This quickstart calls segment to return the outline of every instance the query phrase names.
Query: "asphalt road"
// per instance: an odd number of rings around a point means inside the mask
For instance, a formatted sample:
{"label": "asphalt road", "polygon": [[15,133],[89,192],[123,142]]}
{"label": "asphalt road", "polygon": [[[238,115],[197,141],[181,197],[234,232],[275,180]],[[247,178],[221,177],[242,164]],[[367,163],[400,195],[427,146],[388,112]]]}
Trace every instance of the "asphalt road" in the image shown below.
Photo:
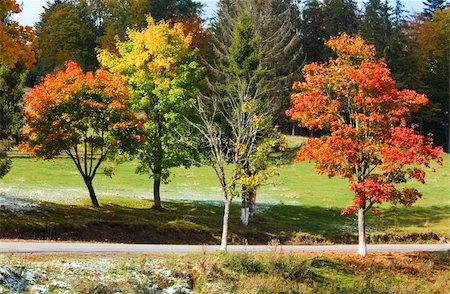
{"label": "asphalt road", "polygon": [[[213,252],[219,250],[220,246],[203,245],[199,245],[135,244],[84,243],[52,242],[45,242],[5,241],[0,243],[0,253],[56,253],[60,252],[73,253],[148,253],[152,254],[167,253],[174,253],[178,254],[187,253],[194,253]],[[229,252],[271,252],[275,251],[280,252],[357,252],[357,245],[302,245],[276,246],[254,245],[231,245],[227,247]],[[368,245],[368,252],[407,252],[430,251],[446,251],[450,252],[450,244],[376,244],[372,245]]]}

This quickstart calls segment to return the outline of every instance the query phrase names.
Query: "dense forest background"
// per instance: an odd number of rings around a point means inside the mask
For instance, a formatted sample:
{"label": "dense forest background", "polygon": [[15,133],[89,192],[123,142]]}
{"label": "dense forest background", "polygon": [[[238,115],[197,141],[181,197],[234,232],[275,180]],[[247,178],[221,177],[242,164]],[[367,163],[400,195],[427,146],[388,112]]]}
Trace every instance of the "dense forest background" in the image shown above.
{"label": "dense forest background", "polygon": [[2,137],[14,135],[19,138],[21,123],[18,111],[20,104],[21,91],[8,91],[22,85],[33,87],[46,73],[53,73],[64,68],[67,60],[74,60],[86,71],[96,70],[99,66],[97,55],[100,49],[116,50],[116,41],[125,39],[127,28],[143,28],[146,24],[146,15],[151,14],[155,20],[183,21],[194,34],[195,44],[200,50],[201,59],[206,61],[217,55],[217,44],[228,45],[232,29],[242,11],[248,13],[255,27],[255,38],[259,52],[264,56],[263,64],[270,70],[267,80],[271,87],[270,95],[273,102],[275,123],[286,133],[309,135],[286,118],[284,112],[289,106],[292,81],[301,79],[300,70],[305,63],[327,61],[333,54],[323,43],[330,38],[345,32],[351,35],[362,35],[368,43],[376,45],[378,57],[385,60],[399,89],[409,88],[425,94],[431,102],[413,118],[422,134],[433,133],[437,145],[445,146],[445,150],[449,152],[449,27],[450,11],[448,2],[443,0],[424,0],[424,9],[421,13],[413,15],[406,12],[401,0],[397,0],[394,6],[383,0],[366,0],[361,11],[354,0],[235,0],[219,0],[217,15],[211,20],[201,19],[202,4],[192,0],[169,0],[165,1],[143,0],[57,0],[48,1],[37,25],[38,59],[30,70],[20,65],[13,70],[4,70],[0,73],[2,80],[0,95],[9,95],[9,112],[17,112],[17,117],[9,116],[15,123],[7,123],[13,127],[3,129]]}

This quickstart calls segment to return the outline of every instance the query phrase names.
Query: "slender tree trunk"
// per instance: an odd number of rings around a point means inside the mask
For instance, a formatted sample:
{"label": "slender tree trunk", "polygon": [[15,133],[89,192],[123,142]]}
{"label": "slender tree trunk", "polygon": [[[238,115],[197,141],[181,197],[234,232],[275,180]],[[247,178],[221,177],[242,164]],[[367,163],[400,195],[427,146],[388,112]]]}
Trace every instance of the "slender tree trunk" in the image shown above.
{"label": "slender tree trunk", "polygon": [[85,183],[88,189],[91,201],[94,207],[99,208],[100,208],[100,206],[96,196],[95,191],[93,187],[92,182],[93,179],[89,178],[85,177],[87,178],[84,178]]}
{"label": "slender tree trunk", "polygon": [[249,222],[249,201],[248,192],[245,192],[243,196],[242,202],[241,215],[241,224],[244,226],[248,226]]}
{"label": "slender tree trunk", "polygon": [[365,214],[364,212],[365,208],[365,204],[361,204],[359,205],[358,214],[358,251],[359,255],[364,256],[366,256],[367,252],[366,242],[365,229]]}
{"label": "slender tree trunk", "polygon": [[154,175],[154,184],[153,189],[154,199],[154,203],[153,208],[156,209],[161,210],[162,208],[160,194],[160,190],[161,176],[159,175]]}
{"label": "slender tree trunk", "polygon": [[221,245],[220,249],[224,251],[228,251],[227,250],[228,241],[227,243],[228,234],[228,230],[229,216],[231,204],[232,200],[228,198],[227,197],[224,201],[225,206],[224,206],[223,225],[222,236],[221,241]]}
{"label": "slender tree trunk", "polygon": [[292,125],[291,131],[291,135],[294,136],[295,136],[295,128],[296,124],[294,122]]}

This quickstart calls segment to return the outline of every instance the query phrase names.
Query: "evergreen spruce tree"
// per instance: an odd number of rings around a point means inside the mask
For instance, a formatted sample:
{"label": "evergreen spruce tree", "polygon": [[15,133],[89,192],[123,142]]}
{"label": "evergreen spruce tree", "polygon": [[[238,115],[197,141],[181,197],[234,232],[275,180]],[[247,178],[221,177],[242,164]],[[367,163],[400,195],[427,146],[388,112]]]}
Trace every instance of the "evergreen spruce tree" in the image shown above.
{"label": "evergreen spruce tree", "polygon": [[358,30],[358,26],[359,20],[357,14],[357,3],[353,0],[324,0],[322,5],[324,20],[324,25],[327,39],[330,37],[337,36],[342,33],[346,33],[352,35],[356,34]]}
{"label": "evergreen spruce tree", "polygon": [[443,9],[449,6],[450,5],[447,0],[426,0],[422,2],[424,6],[423,12],[422,14],[425,18],[430,19],[432,18],[432,14],[438,9]]}
{"label": "evergreen spruce tree", "polygon": [[302,11],[301,24],[300,35],[301,33],[301,41],[303,45],[303,51],[305,55],[305,58],[308,63],[315,62],[323,62],[325,58],[325,46],[324,44],[327,38],[323,19],[324,19],[324,14],[320,2],[317,0],[307,0],[304,7]]}
{"label": "evergreen spruce tree", "polygon": [[287,0],[221,0],[218,4],[218,16],[212,25],[215,59],[223,61],[228,55],[234,26],[241,14],[245,12],[252,21],[257,41],[257,48],[261,55],[261,66],[266,69],[266,84],[267,90],[263,98],[272,106],[272,114],[274,118],[274,123],[286,130],[290,129],[291,123],[283,113],[289,106],[289,98],[293,81],[299,78],[300,70],[304,61],[304,57],[299,32],[300,11],[295,1]]}
{"label": "evergreen spruce tree", "polygon": [[368,43],[375,45],[377,52],[377,58],[384,58],[389,64],[390,52],[390,45],[393,33],[393,27],[391,19],[392,10],[389,6],[387,0],[370,0],[364,3],[364,11],[360,26],[360,32]]}

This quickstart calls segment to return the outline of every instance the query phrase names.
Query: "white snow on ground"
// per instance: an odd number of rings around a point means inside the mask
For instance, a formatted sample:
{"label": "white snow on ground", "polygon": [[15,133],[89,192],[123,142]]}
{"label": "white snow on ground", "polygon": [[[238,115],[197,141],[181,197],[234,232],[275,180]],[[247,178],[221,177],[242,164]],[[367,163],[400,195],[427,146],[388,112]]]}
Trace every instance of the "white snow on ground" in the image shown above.
{"label": "white snow on ground", "polygon": [[0,210],[6,211],[17,212],[22,212],[36,210],[39,206],[29,200],[21,199],[10,197],[7,196],[2,193],[0,193]]}
{"label": "white snow on ground", "polygon": [[139,261],[102,259],[93,260],[61,260],[45,262],[28,262],[24,264],[12,264],[8,261],[0,262],[0,293],[18,292],[37,293],[73,293],[79,291],[93,293],[128,293],[132,292],[139,293],[185,294],[192,293],[191,285],[187,279],[175,276],[172,271],[165,266],[161,260],[149,259]]}

